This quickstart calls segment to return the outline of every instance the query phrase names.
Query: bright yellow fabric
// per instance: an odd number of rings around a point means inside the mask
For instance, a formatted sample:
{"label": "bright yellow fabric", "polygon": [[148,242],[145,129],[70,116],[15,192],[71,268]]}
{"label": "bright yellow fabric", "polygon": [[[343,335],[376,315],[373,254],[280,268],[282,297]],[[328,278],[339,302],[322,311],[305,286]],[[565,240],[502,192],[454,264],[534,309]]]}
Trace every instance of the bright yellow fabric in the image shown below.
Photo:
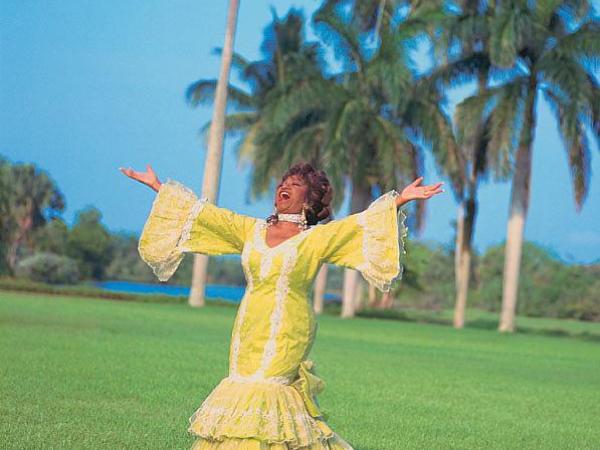
{"label": "bright yellow fabric", "polygon": [[[202,438],[197,438],[191,448],[191,450],[241,450],[288,450],[292,447],[284,443],[270,443],[252,438],[228,438],[222,441],[213,440],[209,440]],[[297,447],[298,450],[352,450],[352,447],[340,437],[334,433],[333,435],[324,442],[318,442],[307,447]]]}
{"label": "bright yellow fabric", "polygon": [[266,224],[264,220],[241,215],[198,199],[192,191],[177,181],[169,180],[160,187],[139,242],[140,254],[163,282],[174,273],[186,251],[210,254],[240,253],[247,284],[245,295],[240,303],[233,327],[229,357],[229,373],[210,394],[190,418],[189,432],[197,437],[193,450],[248,450],[257,449],[352,450],[351,446],[333,432],[326,424],[315,396],[325,387],[323,381],[316,376],[312,362],[307,359],[316,334],[316,321],[307,294],[322,263],[333,263],[360,270],[367,280],[383,291],[388,290],[393,279],[402,276],[401,257],[405,254],[404,239],[407,233],[404,211],[398,212],[395,204],[396,192],[391,191],[374,201],[367,210],[327,224],[316,225],[271,248],[266,243]]}
{"label": "bright yellow fabric", "polygon": [[377,199],[365,210],[340,220],[335,220],[321,226],[322,230],[319,234],[324,236],[321,254],[324,262],[359,270],[367,281],[382,291],[389,291],[392,281],[401,278],[403,266],[400,261],[406,253],[404,243],[408,230],[405,224],[406,214],[403,209],[396,209],[395,200],[399,194],[395,191],[390,191]]}
{"label": "bright yellow fabric", "polygon": [[148,218],[143,229],[138,246],[140,256],[152,268],[159,281],[167,281],[175,271],[183,258],[183,252],[196,252],[210,255],[237,254],[241,253],[246,236],[257,219],[235,213],[225,208],[220,208],[204,199],[198,199],[192,190],[175,180],[168,179],[161,186],[155,198]]}
{"label": "bright yellow fabric", "polygon": [[[294,448],[285,443],[270,443],[262,441],[258,439],[250,438],[227,438],[222,441],[214,440],[209,440],[202,438],[197,438],[191,448],[191,450],[288,450]],[[318,442],[312,445],[305,447],[296,447],[297,450],[352,450],[351,446],[339,436],[334,434],[324,442]]]}

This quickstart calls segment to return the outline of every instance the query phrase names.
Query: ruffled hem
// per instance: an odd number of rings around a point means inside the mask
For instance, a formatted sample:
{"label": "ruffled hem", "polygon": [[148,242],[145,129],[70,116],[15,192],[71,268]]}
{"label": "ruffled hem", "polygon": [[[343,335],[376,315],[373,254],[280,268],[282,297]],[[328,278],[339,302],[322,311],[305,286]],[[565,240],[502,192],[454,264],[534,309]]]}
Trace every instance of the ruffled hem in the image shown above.
{"label": "ruffled hem", "polygon": [[353,448],[344,440],[335,433],[324,442],[317,442],[316,444],[304,447],[291,447],[285,443],[270,443],[251,438],[226,438],[220,441],[201,438],[197,438],[194,442],[190,450],[289,450],[293,449],[298,450],[353,450]]}
{"label": "ruffled hem", "polygon": [[312,361],[302,361],[297,380],[290,384],[286,384],[269,380],[253,380],[236,377],[227,377],[222,380],[190,418],[188,432],[201,439],[195,443],[197,449],[253,449],[305,449],[309,450],[326,449],[353,449],[347,443],[339,438],[325,422],[314,396],[323,389],[324,384],[312,371]]}
{"label": "ruffled hem", "polygon": [[358,223],[363,227],[363,238],[362,249],[364,262],[357,268],[368,282],[383,292],[388,292],[391,288],[392,284],[402,278],[403,272],[402,260],[406,254],[405,241],[408,234],[408,228],[405,223],[407,215],[405,211],[396,207],[396,198],[400,195],[397,191],[392,190],[376,199],[367,209],[358,214]]}
{"label": "ruffled hem", "polygon": [[143,261],[150,266],[158,279],[163,282],[168,280],[176,270],[184,257],[184,252],[182,246],[190,237],[190,233],[194,220],[202,210],[207,201],[205,198],[199,199],[193,191],[179,182],[169,178],[166,182],[161,185],[153,202],[151,210],[140,237],[138,244],[138,251]]}

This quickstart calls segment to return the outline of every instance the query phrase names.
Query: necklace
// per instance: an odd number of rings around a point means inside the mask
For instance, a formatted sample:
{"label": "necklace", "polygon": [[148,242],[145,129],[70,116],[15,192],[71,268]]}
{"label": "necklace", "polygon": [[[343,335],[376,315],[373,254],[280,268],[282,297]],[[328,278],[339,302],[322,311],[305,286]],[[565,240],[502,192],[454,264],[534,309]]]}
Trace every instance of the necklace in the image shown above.
{"label": "necklace", "polygon": [[305,220],[303,214],[298,213],[290,214],[283,213],[279,213],[278,212],[277,217],[279,221],[286,221],[296,223],[301,223]]}
{"label": "necklace", "polygon": [[300,230],[306,230],[308,227],[306,216],[303,209],[303,213],[290,213],[292,214],[284,213],[277,213],[277,217],[278,221],[285,221],[295,223],[297,224]]}

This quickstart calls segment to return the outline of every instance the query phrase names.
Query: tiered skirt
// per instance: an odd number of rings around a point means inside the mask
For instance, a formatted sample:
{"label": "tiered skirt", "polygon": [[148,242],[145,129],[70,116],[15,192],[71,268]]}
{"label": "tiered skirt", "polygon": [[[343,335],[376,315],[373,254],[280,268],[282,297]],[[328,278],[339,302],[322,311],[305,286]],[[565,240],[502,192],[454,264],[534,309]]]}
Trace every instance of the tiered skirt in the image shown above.
{"label": "tiered skirt", "polygon": [[188,432],[196,437],[191,450],[353,450],[351,446],[334,432],[325,422],[317,405],[315,396],[323,387],[322,381],[310,372],[311,365],[310,361],[304,361],[300,369],[299,377],[291,384],[285,384],[263,380],[243,380],[233,377],[224,378],[189,419],[190,423]]}

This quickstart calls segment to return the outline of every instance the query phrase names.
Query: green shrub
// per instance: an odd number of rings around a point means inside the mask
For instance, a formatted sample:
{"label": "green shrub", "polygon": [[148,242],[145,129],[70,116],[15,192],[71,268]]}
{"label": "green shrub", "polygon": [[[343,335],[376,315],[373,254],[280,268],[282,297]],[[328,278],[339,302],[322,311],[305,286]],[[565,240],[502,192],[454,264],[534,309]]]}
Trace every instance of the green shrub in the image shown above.
{"label": "green shrub", "polygon": [[40,252],[25,258],[18,263],[15,273],[17,277],[52,284],[73,284],[79,281],[80,275],[77,264],[74,260],[68,257],[48,252]]}

